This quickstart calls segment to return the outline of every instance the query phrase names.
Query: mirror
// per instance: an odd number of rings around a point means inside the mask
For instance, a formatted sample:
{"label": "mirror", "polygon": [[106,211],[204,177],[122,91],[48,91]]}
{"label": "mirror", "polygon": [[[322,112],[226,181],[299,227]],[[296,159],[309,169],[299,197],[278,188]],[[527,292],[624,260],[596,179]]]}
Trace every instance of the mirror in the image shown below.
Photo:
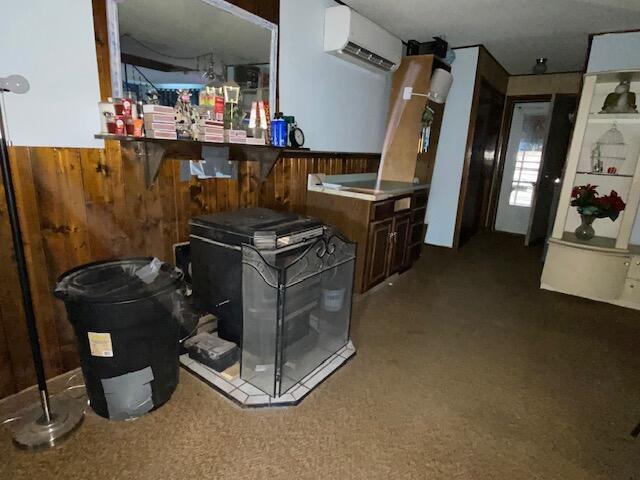
{"label": "mirror", "polygon": [[144,103],[156,103],[173,107],[179,99],[190,102],[194,110],[203,111],[209,106],[208,115],[215,115],[216,97],[224,99],[224,125],[226,129],[250,131],[249,136],[254,136],[255,120],[263,104],[269,116],[269,105],[275,105],[275,83],[277,76],[277,26],[261,18],[222,0],[176,0],[159,2],[155,0],[109,0],[108,5],[111,77],[112,81],[112,97],[117,98],[128,97]]}

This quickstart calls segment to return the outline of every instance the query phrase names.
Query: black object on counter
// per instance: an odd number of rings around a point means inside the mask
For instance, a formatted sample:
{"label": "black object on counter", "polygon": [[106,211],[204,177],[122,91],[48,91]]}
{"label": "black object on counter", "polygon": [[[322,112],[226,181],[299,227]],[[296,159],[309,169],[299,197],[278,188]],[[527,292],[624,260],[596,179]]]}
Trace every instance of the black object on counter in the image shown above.
{"label": "black object on counter", "polygon": [[174,317],[174,310],[183,289],[182,272],[156,259],[145,258],[129,258],[93,263],[77,267],[60,276],[54,294],[64,301],[69,319],[76,333],[81,365],[91,406],[98,415],[115,420],[122,420],[139,416],[162,405],[169,400],[178,383],[179,324]]}

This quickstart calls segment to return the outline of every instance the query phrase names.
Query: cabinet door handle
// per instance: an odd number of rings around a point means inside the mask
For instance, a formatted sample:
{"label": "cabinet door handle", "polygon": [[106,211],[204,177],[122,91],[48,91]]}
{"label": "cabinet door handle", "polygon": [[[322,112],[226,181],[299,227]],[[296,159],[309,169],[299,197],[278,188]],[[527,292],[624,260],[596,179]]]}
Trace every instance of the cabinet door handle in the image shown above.
{"label": "cabinet door handle", "polygon": [[626,261],[628,262],[624,262],[625,267],[626,266],[630,266],[630,262]]}

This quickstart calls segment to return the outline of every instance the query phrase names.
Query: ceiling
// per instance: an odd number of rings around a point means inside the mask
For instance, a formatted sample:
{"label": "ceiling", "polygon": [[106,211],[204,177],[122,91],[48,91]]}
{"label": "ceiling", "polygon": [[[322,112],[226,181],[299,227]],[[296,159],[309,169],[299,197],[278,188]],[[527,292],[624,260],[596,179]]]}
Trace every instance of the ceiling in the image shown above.
{"label": "ceiling", "polygon": [[404,40],[430,41],[434,35],[443,36],[454,47],[483,44],[511,74],[529,74],[537,57],[548,57],[548,72],[573,71],[583,70],[587,50],[589,34],[640,28],[640,0],[392,0],[345,0],[346,4]]}
{"label": "ceiling", "polygon": [[[147,0],[121,0],[118,4],[119,27],[121,39],[121,50],[125,53],[139,55],[173,64],[190,66],[193,62],[182,58],[164,58],[137,43],[142,42],[147,46],[168,56],[183,57],[196,57],[213,51],[214,58],[228,65],[239,64],[268,63],[270,59],[270,49],[271,31],[213,6],[202,0],[173,0],[169,1]],[[130,37],[135,38],[138,42],[132,41]]]}

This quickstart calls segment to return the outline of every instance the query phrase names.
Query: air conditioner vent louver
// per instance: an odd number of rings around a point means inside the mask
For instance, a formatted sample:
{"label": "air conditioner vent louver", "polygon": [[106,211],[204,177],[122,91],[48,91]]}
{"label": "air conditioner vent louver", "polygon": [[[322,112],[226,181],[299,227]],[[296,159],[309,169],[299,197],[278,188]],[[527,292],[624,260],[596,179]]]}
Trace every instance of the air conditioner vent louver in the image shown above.
{"label": "air conditioner vent louver", "polygon": [[396,65],[396,64],[364,48],[359,46],[352,42],[348,42],[348,43],[343,50],[343,53],[347,54],[369,63],[387,71],[391,71]]}

